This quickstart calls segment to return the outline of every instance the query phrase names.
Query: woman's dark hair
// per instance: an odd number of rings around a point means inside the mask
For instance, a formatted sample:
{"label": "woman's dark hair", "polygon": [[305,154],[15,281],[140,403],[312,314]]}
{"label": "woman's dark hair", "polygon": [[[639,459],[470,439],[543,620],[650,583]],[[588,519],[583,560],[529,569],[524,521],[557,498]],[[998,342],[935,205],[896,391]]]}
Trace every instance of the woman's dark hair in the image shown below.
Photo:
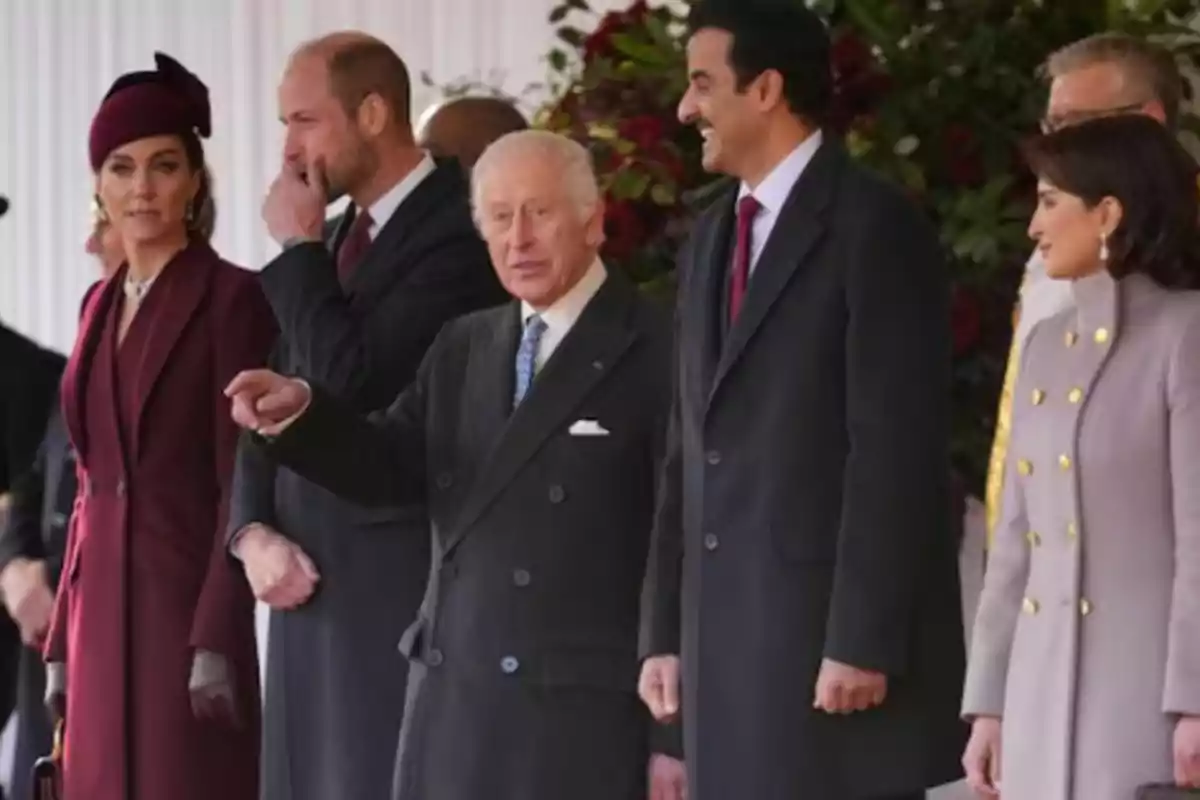
{"label": "woman's dark hair", "polygon": [[191,206],[187,223],[190,236],[206,242],[210,240],[215,229],[216,211],[213,189],[212,175],[207,165],[202,143],[198,137],[189,132],[181,135],[189,168],[200,173],[200,185]]}
{"label": "woman's dark hair", "polygon": [[1033,138],[1022,147],[1026,162],[1041,179],[1095,207],[1106,197],[1116,198],[1123,208],[1122,220],[1108,240],[1109,256],[1107,268],[1116,280],[1135,272],[1144,273],[1166,288],[1200,288],[1200,171],[1195,160],[1165,126],[1148,116],[1131,114],[1094,119]]}

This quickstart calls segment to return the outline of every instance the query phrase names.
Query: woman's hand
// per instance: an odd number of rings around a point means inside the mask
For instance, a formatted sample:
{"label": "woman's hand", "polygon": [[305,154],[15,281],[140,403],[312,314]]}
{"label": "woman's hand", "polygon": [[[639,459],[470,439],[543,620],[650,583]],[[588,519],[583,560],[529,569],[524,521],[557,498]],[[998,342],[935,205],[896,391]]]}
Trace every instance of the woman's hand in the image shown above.
{"label": "woman's hand", "polygon": [[1001,745],[1001,720],[997,717],[986,717],[980,716],[974,720],[970,737],[962,758],[962,764],[964,768],[968,785],[979,798],[999,798]]}
{"label": "woman's hand", "polygon": [[1200,788],[1200,717],[1184,716],[1177,721],[1174,732],[1173,749],[1174,777],[1177,784],[1182,787]]}

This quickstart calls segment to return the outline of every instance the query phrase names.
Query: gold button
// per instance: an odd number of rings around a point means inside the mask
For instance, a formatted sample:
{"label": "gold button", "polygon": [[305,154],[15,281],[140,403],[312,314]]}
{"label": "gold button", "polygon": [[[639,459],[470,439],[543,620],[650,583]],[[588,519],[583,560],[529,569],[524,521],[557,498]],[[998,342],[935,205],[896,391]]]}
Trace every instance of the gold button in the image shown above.
{"label": "gold button", "polygon": [[1032,615],[1038,613],[1039,605],[1035,599],[1028,597],[1024,597],[1022,604],[1022,609],[1024,613]]}
{"label": "gold button", "polygon": [[1066,347],[1071,347],[1075,345],[1078,339],[1077,333],[1073,331],[1068,331],[1065,335],[1064,339]]}
{"label": "gold button", "polygon": [[1091,603],[1086,599],[1081,599],[1080,604],[1080,612],[1082,616],[1086,616],[1090,614],[1092,609]]}
{"label": "gold button", "polygon": [[1041,538],[1037,532],[1032,530],[1026,533],[1026,539],[1031,547],[1036,547],[1040,544]]}
{"label": "gold button", "polygon": [[1069,541],[1074,541],[1078,538],[1078,531],[1076,523],[1072,521],[1073,522],[1068,523],[1066,532]]}
{"label": "gold button", "polygon": [[1032,474],[1033,468],[1031,462],[1026,459],[1020,459],[1018,462],[1017,467],[1019,474],[1023,476],[1028,476]]}
{"label": "gold button", "polygon": [[1094,339],[1097,344],[1105,344],[1109,339],[1109,331],[1105,328],[1098,328],[1094,334]]}
{"label": "gold button", "polygon": [[1033,389],[1031,398],[1032,404],[1036,406],[1041,404],[1045,398],[1045,392],[1040,389]]}
{"label": "gold button", "polygon": [[1078,404],[1082,400],[1083,394],[1082,390],[1079,388],[1072,388],[1068,394],[1068,399],[1071,404]]}
{"label": "gold button", "polygon": [[1069,456],[1065,454],[1059,456],[1058,462],[1060,466],[1063,471],[1068,471],[1071,466],[1071,460]]}

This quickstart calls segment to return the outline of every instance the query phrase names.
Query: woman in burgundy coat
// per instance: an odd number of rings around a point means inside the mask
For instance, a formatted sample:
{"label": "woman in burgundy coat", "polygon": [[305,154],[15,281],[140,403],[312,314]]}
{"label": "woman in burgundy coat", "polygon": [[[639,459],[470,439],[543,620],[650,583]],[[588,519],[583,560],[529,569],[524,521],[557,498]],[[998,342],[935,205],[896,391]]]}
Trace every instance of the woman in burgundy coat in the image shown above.
{"label": "woman in burgundy coat", "polygon": [[89,146],[100,208],[121,234],[127,262],[90,294],[62,386],[64,416],[78,457],[80,484],[46,654],[51,692],[65,680],[64,796],[81,800],[256,800],[258,786],[259,704],[252,596],[242,574],[225,555],[223,536],[236,435],[221,390],[240,370],[263,363],[274,337],[274,320],[254,274],[221,260],[200,229],[211,201],[200,139],[210,134],[210,113],[205,85],[175,62],[160,53],[156,71],[126,74],[110,88],[91,127]]}

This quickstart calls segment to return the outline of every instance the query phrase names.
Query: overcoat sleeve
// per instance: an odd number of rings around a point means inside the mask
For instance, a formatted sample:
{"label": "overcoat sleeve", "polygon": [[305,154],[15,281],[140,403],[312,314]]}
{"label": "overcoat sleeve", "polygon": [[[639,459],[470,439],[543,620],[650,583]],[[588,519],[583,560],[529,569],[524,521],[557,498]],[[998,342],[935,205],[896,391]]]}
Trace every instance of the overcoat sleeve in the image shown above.
{"label": "overcoat sleeve", "polygon": [[948,513],[951,338],[948,276],[936,231],[914,202],[896,191],[877,184],[859,187],[861,215],[844,253],[846,430],[849,448],[843,474],[842,510],[824,652],[827,659],[900,677],[909,665],[919,597],[931,550],[948,545],[953,534]]}
{"label": "overcoat sleeve", "polygon": [[[1030,552],[1026,539],[1029,526],[1024,496],[1023,478],[1018,474],[1016,457],[1011,448],[1006,448],[997,522],[988,556],[984,582],[976,613],[964,686],[962,713],[967,720],[980,716],[1002,717],[1010,657],[1028,577]],[[1017,376],[1018,393],[1023,391],[1026,380],[1022,377],[1024,356],[1018,356]],[[1015,433],[1020,425],[1020,409],[1016,408],[1011,423],[1011,431]],[[1035,334],[1030,334],[1028,344],[1033,345]]]}
{"label": "overcoat sleeve", "polygon": [[230,296],[213,309],[214,365],[213,388],[215,466],[220,506],[208,567],[193,619],[190,640],[192,648],[229,656],[239,651],[239,618],[254,606],[243,572],[227,557],[225,541],[235,454],[239,432],[231,417],[224,389],[238,372],[263,366],[276,336],[276,328],[269,307],[257,282],[250,279],[239,282],[230,292]]}
{"label": "overcoat sleeve", "polygon": [[1163,711],[1170,714],[1200,715],[1200,489],[1200,339],[1200,314],[1194,314],[1176,345],[1168,376],[1169,452],[1175,539],[1174,571],[1167,643],[1167,656],[1164,680]]}

